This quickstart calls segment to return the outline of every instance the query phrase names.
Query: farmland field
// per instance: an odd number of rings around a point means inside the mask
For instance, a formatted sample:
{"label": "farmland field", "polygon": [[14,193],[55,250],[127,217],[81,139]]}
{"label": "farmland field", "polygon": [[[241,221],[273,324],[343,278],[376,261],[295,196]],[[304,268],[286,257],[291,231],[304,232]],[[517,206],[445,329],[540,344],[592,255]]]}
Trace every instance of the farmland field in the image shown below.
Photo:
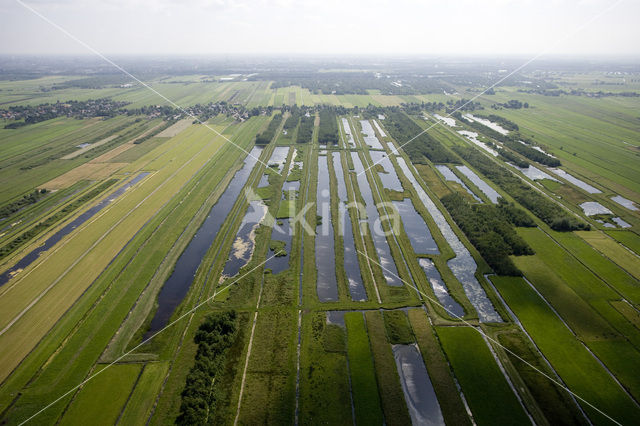
{"label": "farmland field", "polygon": [[624,82],[606,72],[565,69],[561,63],[543,71],[523,70],[489,90],[502,71],[496,64],[438,62],[437,72],[421,63],[367,61],[363,70],[345,62],[236,63],[231,59],[213,66],[198,62],[188,70],[157,64],[143,69],[145,85],[126,76],[61,67],[64,71],[9,74],[0,83],[0,420],[4,424],[367,424],[635,424],[640,416],[640,247],[639,74],[626,68]]}

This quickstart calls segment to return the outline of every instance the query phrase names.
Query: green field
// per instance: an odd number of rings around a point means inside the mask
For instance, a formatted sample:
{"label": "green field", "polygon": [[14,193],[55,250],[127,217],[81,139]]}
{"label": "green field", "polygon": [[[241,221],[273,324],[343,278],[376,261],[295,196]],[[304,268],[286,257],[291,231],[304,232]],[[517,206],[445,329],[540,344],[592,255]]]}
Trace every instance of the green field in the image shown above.
{"label": "green field", "polygon": [[[482,141],[542,170],[547,169],[499,136],[456,115],[454,128],[437,121],[486,88],[492,72],[450,63],[440,71],[420,70],[420,64],[372,64],[365,72],[313,65],[285,70],[263,64],[211,71],[150,73],[144,81],[171,100],[196,112],[196,119],[142,86],[113,75],[40,75],[0,80],[0,207],[0,273],[14,267],[25,255],[143,172],[145,177],[0,284],[0,423],[18,425],[46,406],[33,420],[39,424],[179,424],[194,405],[206,424],[410,424],[414,387],[403,388],[392,345],[417,345],[446,424],[610,424],[633,424],[640,415],[640,379],[634,367],[640,363],[640,213],[611,201],[618,194],[640,204],[638,97],[627,93],[640,91],[636,73],[623,79],[601,71],[523,73],[463,106],[463,113],[493,117],[519,138],[535,143],[561,161],[563,169],[602,191],[593,195],[568,181],[533,180],[458,133],[473,130]],[[128,103],[113,111],[14,122],[9,114],[50,108],[45,103],[94,100],[103,97]],[[321,302],[318,288],[320,224],[332,224],[337,300]],[[439,250],[415,253],[408,223],[392,228],[393,201],[410,200]],[[262,146],[254,167],[238,182],[214,233],[202,228],[255,144]],[[207,353],[229,334],[222,330],[205,330],[209,313],[236,311],[233,337],[220,355]],[[457,170],[458,165],[468,165],[507,202],[495,206],[470,179]],[[143,343],[155,315],[163,312],[165,297],[177,299],[160,333]],[[328,161],[328,206],[318,205],[319,161]],[[461,221],[445,197],[458,193],[470,207],[468,222]],[[520,81],[528,80],[578,92],[549,96]],[[586,217],[579,205],[585,201],[599,202],[613,214]],[[279,174],[268,164],[277,146],[291,147]],[[347,237],[339,233],[343,213],[349,215],[355,253],[346,251]],[[264,203],[267,217],[245,233],[256,201]],[[482,322],[480,302],[489,300],[502,321]],[[496,274],[495,252],[515,265],[510,277]],[[287,219],[294,229],[286,245],[271,228]],[[449,180],[434,166],[444,165],[481,199],[476,201],[460,184]],[[444,286],[426,276],[421,257],[433,262]],[[370,120],[376,136],[383,147],[372,148],[361,121]],[[464,309],[463,319],[445,311],[448,295]],[[451,260],[466,249],[470,255],[462,275]],[[448,242],[438,220],[445,220],[459,241]],[[207,239],[192,258],[190,243],[204,232]],[[165,285],[174,272],[181,278],[178,291]],[[443,216],[432,216],[421,187]],[[379,154],[388,157],[385,170],[373,163]],[[222,274],[237,263],[241,267],[233,278]],[[337,176],[332,154],[341,162],[344,176]],[[389,286],[394,265],[401,285]],[[353,154],[367,170],[357,176]],[[631,226],[612,229],[614,216]],[[527,107],[504,106],[511,100],[528,103]],[[373,199],[374,211],[362,207],[364,199]],[[299,185],[294,192],[283,193],[284,185]],[[283,248],[287,257],[269,258]],[[413,163],[405,176],[401,162]],[[366,300],[352,296],[364,288]],[[481,286],[470,289],[472,274]],[[576,231],[571,222],[588,224]],[[408,141],[415,145],[392,151]],[[389,251],[391,265],[380,254]],[[397,178],[401,188],[388,185]]]}

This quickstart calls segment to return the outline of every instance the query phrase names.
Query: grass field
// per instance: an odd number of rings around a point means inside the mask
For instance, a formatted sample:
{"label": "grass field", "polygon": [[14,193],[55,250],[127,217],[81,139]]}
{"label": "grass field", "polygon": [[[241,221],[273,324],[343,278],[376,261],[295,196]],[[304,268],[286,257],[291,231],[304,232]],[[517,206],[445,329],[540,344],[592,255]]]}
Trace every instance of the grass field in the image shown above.
{"label": "grass field", "polygon": [[[574,393],[623,424],[630,422],[638,415],[638,408],[599,363],[527,283],[519,278],[502,278],[492,280],[510,307],[522,322],[523,325],[558,374]],[[580,403],[594,424],[610,424],[609,420],[595,411],[586,403]]]}
{"label": "grass field", "polygon": [[529,424],[529,419],[505,379],[481,335],[476,331],[468,327],[436,327],[437,334],[473,414],[474,420],[478,425],[517,424]]}
{"label": "grass field", "polygon": [[371,351],[362,312],[345,313],[345,320],[347,332],[347,349],[356,422],[358,424],[380,424],[384,421],[382,412]]}
{"label": "grass field", "polygon": [[[196,332],[209,312],[236,309],[239,330],[211,386],[216,403],[205,402],[209,424],[409,424],[411,420],[391,345],[417,343],[446,424],[571,424],[585,424],[581,407],[595,425],[610,423],[595,407],[625,425],[640,419],[640,379],[633,366],[640,364],[640,238],[636,233],[640,215],[610,201],[616,193],[640,203],[640,168],[634,146],[637,139],[637,99],[629,97],[541,96],[503,85],[478,99],[485,108],[478,114],[497,114],[518,123],[522,132],[561,160],[564,169],[604,191],[591,195],[568,183],[525,181],[580,216],[579,202],[598,200],[632,225],[628,230],[609,230],[591,220],[597,230],[559,233],[535,218],[538,227],[516,229],[518,234],[537,254],[511,257],[526,278],[496,276],[444,208],[439,198],[456,191],[474,201],[460,185],[445,181],[425,152],[415,165],[423,186],[477,264],[476,276],[504,322],[479,324],[477,313],[447,263],[455,254],[400,167],[400,157],[409,162],[407,151],[396,156],[386,144],[398,146],[406,141],[380,138],[403,188],[391,192],[375,168],[357,177],[352,154],[366,167],[374,165],[359,120],[376,120],[383,127],[392,125],[390,111],[374,107],[399,106],[424,130],[435,123],[428,117],[477,92],[477,87],[457,85],[454,93],[413,94],[409,84],[392,96],[373,89],[360,94],[326,94],[295,85],[273,88],[274,82],[245,75],[194,75],[153,77],[148,84],[183,106],[223,101],[249,114],[208,118],[206,123],[248,151],[274,116],[295,112],[262,106],[334,106],[341,144],[324,148],[317,141],[325,111],[308,110],[315,123],[311,140],[296,144],[297,127],[284,134],[280,126],[259,156],[267,162],[276,145],[292,146],[283,171],[295,160],[303,165],[286,177],[271,173],[266,186],[256,189],[266,169],[259,161],[241,185],[256,190],[273,217],[293,221],[308,203],[312,206],[304,220],[314,226],[319,163],[339,152],[347,200],[361,202],[369,189],[376,203],[410,199],[437,243],[439,254],[415,254],[404,226],[385,237],[399,276],[421,291],[387,285],[371,230],[389,230],[388,222],[367,225],[367,212],[348,208],[366,301],[352,301],[344,263],[344,241],[337,231],[341,213],[334,162],[328,161],[338,298],[334,303],[318,299],[315,237],[296,222],[291,244],[287,243],[288,268],[274,275],[263,264],[273,252],[271,221],[257,225],[250,259],[235,279],[221,279],[222,269],[238,250],[234,241],[249,206],[244,194],[229,202],[229,213],[201,258],[184,296],[170,317],[177,322],[138,348],[158,307],[158,295],[177,262],[247,155],[192,119],[179,120],[120,115],[105,120],[58,118],[13,129],[0,129],[0,208],[37,188],[55,189],[36,202],[10,214],[0,226],[0,245],[7,243],[49,216],[57,219],[1,260],[4,269],[140,172],[148,175],[0,287],[0,424],[18,424],[113,361],[119,361],[39,415],[41,424],[174,424],[179,417],[187,375],[196,362]],[[0,103],[3,107],[105,96],[129,102],[129,108],[168,103],[141,86],[90,89],[54,87],[78,76],[60,76],[18,81],[0,80]],[[452,297],[462,306],[473,330],[432,301],[436,293],[417,260],[422,257],[431,259]],[[456,170],[455,146],[468,145],[456,132],[464,125],[454,128],[435,126],[427,131],[452,157],[445,163],[483,199],[478,189]],[[600,90],[592,75],[562,75],[556,81]],[[490,108],[511,98],[529,102],[529,109]],[[80,198],[111,178],[118,182],[86,202]],[[283,182],[300,181],[299,191],[283,198]],[[541,372],[564,382],[579,398],[580,404]],[[347,147],[343,117],[350,126],[356,147]],[[59,212],[79,199],[82,205],[63,216]],[[482,339],[480,329],[501,345]],[[508,201],[513,201],[501,188],[491,184]],[[442,108],[419,103],[444,102]],[[381,218],[390,208],[378,205]]]}

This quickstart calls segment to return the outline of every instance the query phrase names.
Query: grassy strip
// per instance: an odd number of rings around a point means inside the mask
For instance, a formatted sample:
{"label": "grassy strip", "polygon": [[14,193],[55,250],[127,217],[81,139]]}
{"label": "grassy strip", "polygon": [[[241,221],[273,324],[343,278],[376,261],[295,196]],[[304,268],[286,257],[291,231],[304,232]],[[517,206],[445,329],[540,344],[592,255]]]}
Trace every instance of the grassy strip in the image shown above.
{"label": "grassy strip", "polygon": [[[500,278],[492,280],[504,299],[520,320],[527,331],[558,374],[572,391],[623,424],[633,424],[640,414],[640,410],[636,406],[599,363],[565,326],[562,322],[535,292],[520,278]],[[608,420],[585,404],[581,404],[594,424],[611,424]]]}
{"label": "grassy strip", "polygon": [[377,385],[372,355],[362,313],[358,312],[349,312],[344,315],[347,332],[347,347],[353,399],[356,419],[356,424],[382,424],[384,420]]}
{"label": "grassy strip", "polygon": [[[60,421],[61,425],[73,425],[82,424],[91,419],[91,424],[104,425],[111,425],[115,424],[121,412],[142,369],[141,364],[116,364],[87,383],[78,394]],[[98,366],[99,370],[105,366]],[[104,395],[110,395],[106,399]]]}
{"label": "grassy strip", "polygon": [[463,425],[470,425],[471,423],[463,403],[458,389],[452,375],[441,348],[437,341],[433,330],[429,323],[426,312],[422,309],[411,309],[408,313],[409,319],[428,372],[434,387],[435,392],[445,420],[446,424]]}
{"label": "grassy strip", "polygon": [[640,256],[640,236],[632,231],[622,231],[619,230],[615,231],[606,231],[604,232]]}
{"label": "grassy strip", "polygon": [[370,311],[365,313],[368,332],[376,370],[376,375],[382,402],[382,406],[386,424],[391,425],[405,425],[411,422],[408,411],[392,351],[385,334],[385,327],[381,313],[374,311]]}
{"label": "grassy strip", "polygon": [[531,423],[509,386],[482,337],[474,330],[469,327],[436,327],[437,333],[442,345],[473,414],[475,420],[478,425],[525,424]]}
{"label": "grassy strip", "polygon": [[[590,245],[603,254],[637,279],[640,279],[640,259],[635,255],[620,245],[613,239],[608,237],[601,232],[579,232],[576,234]],[[637,299],[634,303],[640,303]],[[621,232],[628,234],[625,230]]]}
{"label": "grassy strip", "polygon": [[[302,342],[300,362],[300,393],[299,400],[301,424],[352,424],[352,416],[349,392],[348,373],[345,352],[330,352],[326,351],[324,346],[326,322],[326,312],[316,312],[303,316],[302,329]],[[342,347],[344,351],[344,342]]]}
{"label": "grassy strip", "polygon": [[410,344],[415,342],[415,338],[412,331],[404,311],[400,310],[393,310],[391,311],[383,311],[383,316],[387,335],[390,343],[394,345],[397,344]]}
{"label": "grassy strip", "polygon": [[133,424],[141,424],[145,423],[149,416],[155,399],[150,396],[156,395],[160,389],[168,368],[168,363],[151,362],[146,364],[136,385],[121,415],[119,422],[124,425]]}
{"label": "grassy strip", "polygon": [[297,313],[291,310],[263,310],[259,313],[253,340],[252,350],[246,374],[246,379],[241,410],[238,421],[242,424],[286,424],[291,423],[294,417],[295,399],[295,379],[296,331]]}

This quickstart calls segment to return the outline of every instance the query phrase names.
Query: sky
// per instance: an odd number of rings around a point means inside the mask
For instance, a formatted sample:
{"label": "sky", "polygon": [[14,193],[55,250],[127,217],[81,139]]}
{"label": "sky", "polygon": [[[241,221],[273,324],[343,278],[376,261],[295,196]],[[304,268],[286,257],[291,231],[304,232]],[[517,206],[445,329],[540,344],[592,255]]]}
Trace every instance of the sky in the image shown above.
{"label": "sky", "polygon": [[21,1],[102,54],[144,54],[155,55],[186,54],[281,54],[450,55],[530,55],[541,54],[583,56],[640,56],[640,0],[427,0],[290,0],[0,0],[0,54],[89,54],[89,50],[26,8]]}

